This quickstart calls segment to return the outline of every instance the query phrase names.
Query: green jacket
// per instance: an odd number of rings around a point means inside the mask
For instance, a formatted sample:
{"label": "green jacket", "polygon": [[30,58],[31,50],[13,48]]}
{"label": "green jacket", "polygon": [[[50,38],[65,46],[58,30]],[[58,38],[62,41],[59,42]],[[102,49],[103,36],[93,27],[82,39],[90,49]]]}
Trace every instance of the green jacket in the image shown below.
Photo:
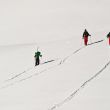
{"label": "green jacket", "polygon": [[41,52],[37,51],[36,53],[35,51],[35,56],[33,57],[37,58],[42,57]]}

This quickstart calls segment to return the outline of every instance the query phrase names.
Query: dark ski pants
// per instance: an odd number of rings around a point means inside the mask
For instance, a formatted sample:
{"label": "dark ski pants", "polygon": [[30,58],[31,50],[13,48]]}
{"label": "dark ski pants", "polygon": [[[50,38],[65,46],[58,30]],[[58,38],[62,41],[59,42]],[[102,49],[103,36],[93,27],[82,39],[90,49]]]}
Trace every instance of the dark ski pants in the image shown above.
{"label": "dark ski pants", "polygon": [[88,37],[86,35],[84,38],[84,44],[87,45],[88,41]]}
{"label": "dark ski pants", "polygon": [[39,65],[40,61],[39,58],[34,59],[37,60],[35,62],[35,66]]}

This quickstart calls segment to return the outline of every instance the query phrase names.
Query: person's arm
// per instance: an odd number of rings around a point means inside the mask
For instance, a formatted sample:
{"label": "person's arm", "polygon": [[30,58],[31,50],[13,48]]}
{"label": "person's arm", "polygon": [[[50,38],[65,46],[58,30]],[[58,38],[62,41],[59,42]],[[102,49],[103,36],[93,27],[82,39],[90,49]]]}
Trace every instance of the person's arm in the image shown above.
{"label": "person's arm", "polygon": [[41,53],[40,56],[41,57],[42,57]]}
{"label": "person's arm", "polygon": [[109,34],[108,33],[107,38],[109,38],[110,36],[110,31]]}
{"label": "person's arm", "polygon": [[83,33],[82,39],[84,39],[84,34],[86,33]]}
{"label": "person's arm", "polygon": [[110,33],[108,33],[106,37],[108,38],[110,35]]}
{"label": "person's arm", "polygon": [[90,36],[92,36],[88,33],[87,31],[87,35]]}
{"label": "person's arm", "polygon": [[109,35],[109,33],[107,36],[108,39]]}

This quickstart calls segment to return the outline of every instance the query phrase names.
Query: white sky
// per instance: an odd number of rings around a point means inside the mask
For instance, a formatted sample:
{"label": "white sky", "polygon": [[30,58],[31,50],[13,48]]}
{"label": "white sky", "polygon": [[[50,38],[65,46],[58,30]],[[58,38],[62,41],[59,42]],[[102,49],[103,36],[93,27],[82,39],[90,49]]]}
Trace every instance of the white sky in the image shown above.
{"label": "white sky", "polygon": [[37,42],[43,42],[70,37],[74,35],[81,37],[84,28],[87,28],[90,32],[91,33],[96,31],[108,29],[107,27],[109,26],[110,22],[109,23],[110,17],[109,13],[110,7],[109,8],[110,1],[108,0],[82,0],[84,1],[78,0],[0,0],[0,44],[14,44],[18,43]]}

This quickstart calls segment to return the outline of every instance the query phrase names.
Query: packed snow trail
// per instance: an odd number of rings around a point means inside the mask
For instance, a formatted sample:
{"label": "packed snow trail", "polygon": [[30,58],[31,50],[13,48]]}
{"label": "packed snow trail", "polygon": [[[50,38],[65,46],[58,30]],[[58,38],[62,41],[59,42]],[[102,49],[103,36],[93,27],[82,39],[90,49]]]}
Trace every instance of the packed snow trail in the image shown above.
{"label": "packed snow trail", "polygon": [[96,74],[91,77],[86,81],[77,89],[71,94],[69,96],[59,103],[54,105],[54,106],[47,110],[52,110],[56,109],[64,104],[72,99],[77,93],[81,91],[81,89],[82,89],[90,82],[97,77],[99,76],[97,75],[99,75],[110,65],[110,61],[108,62],[107,62],[103,68],[99,70]]}
{"label": "packed snow trail", "polygon": [[105,41],[103,40],[98,40],[100,41],[96,41],[91,43],[86,46],[83,46],[78,49],[69,55],[64,58],[61,62],[60,64],[64,63],[66,60],[74,54],[75,54],[84,48],[91,45],[99,43]]}
{"label": "packed snow trail", "polygon": [[[105,40],[98,40],[100,41],[96,41],[87,45],[87,46],[83,46],[80,48],[74,51],[74,52],[67,56],[62,60],[60,62],[58,65],[62,64],[70,57],[74,54],[75,54],[84,48],[88,46],[91,45],[102,42],[103,41]],[[8,82],[20,76],[33,69],[35,68],[33,67],[29,68],[28,69],[23,71],[24,72],[19,73],[12,77],[4,81],[7,82]],[[40,65],[48,63],[53,62],[60,59],[58,59],[57,57],[57,59],[49,60],[42,63]]]}
{"label": "packed snow trail", "polygon": [[16,78],[17,77],[19,77],[21,75],[34,68],[35,67],[30,67],[32,68],[27,68],[29,69],[22,71],[24,72],[19,73],[16,75],[4,81],[7,82]]}
{"label": "packed snow trail", "polygon": [[104,41],[104,39],[102,40],[98,40],[100,41],[93,42],[87,45],[88,47],[90,45],[99,43]]}
{"label": "packed snow trail", "polygon": [[35,76],[37,76],[45,72],[46,71],[47,71],[54,68],[59,65],[59,62],[62,62],[60,61],[59,60],[57,64],[55,64],[55,65],[42,70],[42,71],[35,73],[25,78],[23,78],[19,80],[12,83],[7,84],[3,86],[2,85],[0,89],[3,89],[11,86],[17,83],[19,83],[26,80],[31,78]]}
{"label": "packed snow trail", "polygon": [[[10,81],[22,75],[23,74],[24,74],[29,71],[35,68],[35,67],[30,67],[32,68],[27,68],[29,69],[22,71],[24,72],[19,73],[12,77],[4,81],[6,82]],[[54,60],[49,60],[44,62],[40,64],[41,65],[53,62],[59,60],[57,59],[52,59]],[[38,64],[38,66],[36,66],[36,67],[40,66]]]}

